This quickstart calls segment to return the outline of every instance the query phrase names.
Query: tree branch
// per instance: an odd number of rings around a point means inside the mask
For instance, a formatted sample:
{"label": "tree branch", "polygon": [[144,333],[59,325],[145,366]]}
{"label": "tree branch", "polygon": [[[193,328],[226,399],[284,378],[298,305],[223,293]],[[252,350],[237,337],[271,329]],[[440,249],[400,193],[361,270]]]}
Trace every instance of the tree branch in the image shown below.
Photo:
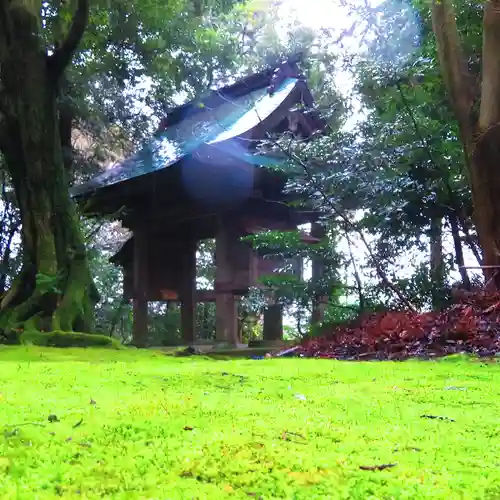
{"label": "tree branch", "polygon": [[65,39],[58,48],[54,51],[53,55],[49,57],[48,64],[50,70],[57,80],[69,64],[83,36],[88,23],[89,11],[89,0],[78,0],[78,4],[70,27],[67,35]]}
{"label": "tree branch", "polygon": [[[362,231],[355,223],[351,222],[348,216],[340,209],[336,205],[331,199],[320,184],[316,182],[314,176],[311,172],[307,163],[300,157],[291,150],[291,142],[288,150],[278,141],[274,139],[268,134],[267,135],[269,140],[284,154],[297,165],[301,167],[307,177],[313,184],[315,188],[322,198],[327,206],[331,208],[332,212],[344,222],[346,228],[354,230],[359,236],[378,275],[385,287],[394,293],[401,303],[411,311],[416,312],[416,308],[406,296],[391,281],[370,246]],[[262,118],[257,114],[260,122],[262,123]]]}

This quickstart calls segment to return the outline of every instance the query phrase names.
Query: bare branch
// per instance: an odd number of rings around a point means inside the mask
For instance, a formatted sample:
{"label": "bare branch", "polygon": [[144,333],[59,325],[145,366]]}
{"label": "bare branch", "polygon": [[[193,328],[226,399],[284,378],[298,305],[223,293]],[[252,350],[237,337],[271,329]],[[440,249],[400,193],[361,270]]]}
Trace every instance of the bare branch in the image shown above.
{"label": "bare branch", "polygon": [[89,0],[78,0],[78,4],[70,27],[67,35],[65,39],[48,60],[48,65],[50,70],[57,79],[63,72],[70,62],[85,32],[87,26],[89,14]]}
{"label": "bare branch", "polygon": [[500,269],[500,265],[493,265],[475,266],[467,266],[463,265],[465,266],[460,266],[461,268],[466,269]]}

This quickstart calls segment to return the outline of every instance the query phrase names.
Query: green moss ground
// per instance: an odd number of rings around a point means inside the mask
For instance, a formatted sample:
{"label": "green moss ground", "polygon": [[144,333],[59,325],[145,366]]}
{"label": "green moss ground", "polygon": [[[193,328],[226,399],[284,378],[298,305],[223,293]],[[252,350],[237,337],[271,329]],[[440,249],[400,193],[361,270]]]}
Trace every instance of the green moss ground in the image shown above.
{"label": "green moss ground", "polygon": [[[500,499],[500,364],[455,358],[434,362],[423,361],[354,363],[325,360],[218,360],[199,358],[178,358],[153,351],[84,349],[53,349],[21,346],[0,348],[0,497],[4,499],[89,498],[144,499],[221,499],[225,498],[350,499]],[[358,467],[397,462],[395,467],[381,471],[365,471]],[[421,418],[422,414],[448,417],[454,421]]]}

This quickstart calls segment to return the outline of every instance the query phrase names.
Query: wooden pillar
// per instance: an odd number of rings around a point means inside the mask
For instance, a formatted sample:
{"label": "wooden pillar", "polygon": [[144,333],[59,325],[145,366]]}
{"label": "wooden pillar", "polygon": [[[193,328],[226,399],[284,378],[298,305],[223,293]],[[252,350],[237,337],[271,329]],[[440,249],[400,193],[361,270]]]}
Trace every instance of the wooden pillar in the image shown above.
{"label": "wooden pillar", "polygon": [[189,241],[186,245],[185,251],[183,252],[182,273],[182,280],[180,293],[181,309],[181,330],[184,343],[189,344],[193,343],[196,338],[196,249],[196,241]]}
{"label": "wooden pillar", "polygon": [[134,240],[133,265],[133,287],[134,291],[133,306],[133,338],[132,343],[137,347],[147,347],[149,338],[148,331],[148,301],[147,297],[148,287],[148,237],[146,232],[142,231],[134,231],[133,236]]}
{"label": "wooden pillar", "polygon": [[300,281],[302,282],[303,280],[303,272],[304,264],[302,256],[298,256],[293,258],[292,265],[293,273],[296,278]]}
{"label": "wooden pillar", "polygon": [[[318,292],[319,293],[315,293],[313,299],[311,322],[312,325],[322,322],[324,317],[325,303],[323,299],[322,294]],[[317,286],[319,281],[321,280],[324,274],[324,270],[325,266],[323,258],[314,256],[312,260],[312,282],[314,286]],[[311,226],[311,236],[322,240],[326,235],[325,228],[320,224],[314,222]]]}
{"label": "wooden pillar", "polygon": [[220,220],[216,241],[215,263],[216,267],[215,292],[216,296],[216,341],[235,345],[239,343],[238,332],[238,324],[237,305],[234,294],[228,288],[233,281],[234,273],[230,254],[231,248],[230,243],[233,236],[225,225],[223,220]]}
{"label": "wooden pillar", "polygon": [[282,306],[279,304],[270,304],[264,312],[263,339],[265,341],[278,341],[283,340],[283,315]]}

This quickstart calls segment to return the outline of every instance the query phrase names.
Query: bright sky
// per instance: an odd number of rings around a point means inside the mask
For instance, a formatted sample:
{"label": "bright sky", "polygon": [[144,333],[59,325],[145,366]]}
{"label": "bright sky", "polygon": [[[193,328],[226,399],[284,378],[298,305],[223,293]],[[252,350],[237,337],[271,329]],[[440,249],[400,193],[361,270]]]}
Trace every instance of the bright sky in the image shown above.
{"label": "bright sky", "polygon": [[[334,29],[339,33],[350,28],[355,18],[347,7],[339,5],[341,2],[334,0],[282,0],[283,8],[279,11],[288,13],[288,20],[298,19],[304,25],[320,32],[321,28]],[[338,76],[337,80],[337,84],[342,91],[349,91],[350,87],[350,79],[346,73],[341,72]],[[343,42],[348,50],[356,51],[356,38],[345,38]]]}

